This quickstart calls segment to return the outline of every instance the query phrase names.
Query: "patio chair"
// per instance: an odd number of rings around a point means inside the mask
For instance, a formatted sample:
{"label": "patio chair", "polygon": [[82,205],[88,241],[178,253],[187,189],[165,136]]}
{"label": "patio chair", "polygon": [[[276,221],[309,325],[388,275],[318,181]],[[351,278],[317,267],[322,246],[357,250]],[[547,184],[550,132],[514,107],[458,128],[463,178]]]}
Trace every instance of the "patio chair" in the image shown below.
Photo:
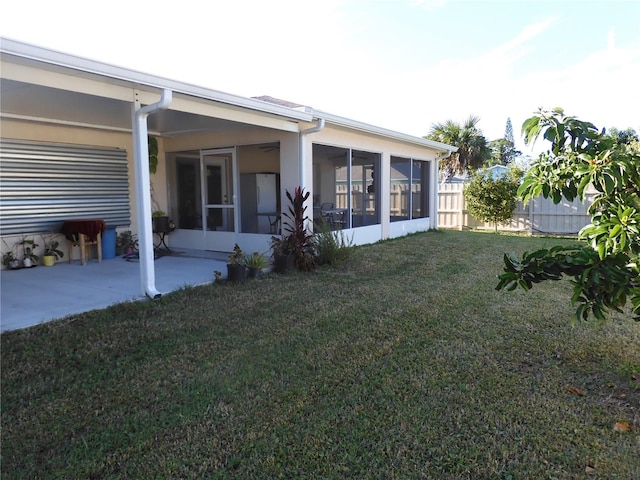
{"label": "patio chair", "polygon": [[270,233],[273,234],[278,234],[280,233],[280,229],[281,215],[276,215],[273,220],[273,222],[269,216]]}

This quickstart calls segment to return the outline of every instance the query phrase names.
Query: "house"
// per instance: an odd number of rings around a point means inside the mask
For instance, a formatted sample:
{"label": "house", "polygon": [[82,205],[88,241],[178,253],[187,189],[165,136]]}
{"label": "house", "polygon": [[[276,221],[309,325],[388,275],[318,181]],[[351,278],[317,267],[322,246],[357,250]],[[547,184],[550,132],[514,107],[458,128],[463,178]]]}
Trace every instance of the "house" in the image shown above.
{"label": "house", "polygon": [[485,169],[486,171],[490,173],[493,179],[495,180],[508,174],[509,170],[509,166],[498,164],[500,165],[494,165]]}
{"label": "house", "polygon": [[[0,198],[0,230],[3,252],[23,235],[58,230],[66,219],[103,218],[109,229],[131,230],[139,234],[142,285],[148,296],[157,296],[153,283],[153,246],[152,211],[161,210],[168,213],[176,228],[165,239],[172,249],[231,251],[236,242],[246,251],[267,251],[279,214],[287,208],[286,192],[300,185],[311,193],[307,212],[324,203],[344,212],[344,226],[358,245],[437,227],[438,160],[455,151],[455,147],[381,128],[300,105],[267,97],[247,98],[110,65],[1,37]],[[157,140],[158,160],[156,173],[149,173],[148,136]]]}

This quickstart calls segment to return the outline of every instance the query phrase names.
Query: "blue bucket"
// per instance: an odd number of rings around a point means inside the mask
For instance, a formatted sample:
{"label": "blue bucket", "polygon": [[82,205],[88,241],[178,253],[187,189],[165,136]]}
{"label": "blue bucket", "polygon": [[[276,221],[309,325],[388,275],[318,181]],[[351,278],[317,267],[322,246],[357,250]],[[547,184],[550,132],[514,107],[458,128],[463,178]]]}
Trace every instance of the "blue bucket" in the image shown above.
{"label": "blue bucket", "polygon": [[116,254],[116,232],[115,228],[107,228],[102,234],[102,259],[110,259],[115,258]]}

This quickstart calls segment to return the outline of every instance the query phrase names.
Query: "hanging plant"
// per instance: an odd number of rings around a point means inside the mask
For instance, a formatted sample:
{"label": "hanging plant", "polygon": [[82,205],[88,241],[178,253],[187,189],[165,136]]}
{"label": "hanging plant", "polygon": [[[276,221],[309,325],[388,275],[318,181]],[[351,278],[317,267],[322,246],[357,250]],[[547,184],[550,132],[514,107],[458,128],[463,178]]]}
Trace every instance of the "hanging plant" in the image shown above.
{"label": "hanging plant", "polygon": [[158,162],[158,142],[156,137],[148,136],[148,141],[149,163],[149,169],[150,173],[155,174],[157,170]]}

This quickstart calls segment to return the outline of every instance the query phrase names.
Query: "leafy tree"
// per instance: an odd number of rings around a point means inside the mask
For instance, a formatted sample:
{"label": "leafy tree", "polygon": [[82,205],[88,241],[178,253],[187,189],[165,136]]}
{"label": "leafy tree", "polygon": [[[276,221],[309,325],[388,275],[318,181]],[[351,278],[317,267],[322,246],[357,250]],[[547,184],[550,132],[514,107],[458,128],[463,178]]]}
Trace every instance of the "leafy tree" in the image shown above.
{"label": "leafy tree", "polygon": [[492,152],[492,156],[491,163],[494,165],[507,165],[513,162],[513,161],[522,153],[515,148],[515,143],[512,124],[510,118],[508,118],[506,124],[504,138],[491,141],[489,146]]}
{"label": "leafy tree", "polygon": [[504,138],[513,145],[515,145],[515,139],[514,139],[512,123],[510,117],[508,117],[506,122],[505,129],[505,133]]}
{"label": "leafy tree", "polygon": [[633,128],[628,128],[625,130],[620,130],[615,128],[611,128],[607,134],[610,137],[616,142],[631,145],[635,142],[640,141],[638,135]]}
{"label": "leafy tree", "polygon": [[494,178],[492,171],[482,170],[473,174],[471,179],[464,189],[464,195],[467,207],[471,215],[484,221],[493,222],[497,231],[498,224],[508,223],[511,218],[516,205],[516,197],[519,184],[519,175],[516,171],[508,175],[502,175]]}
{"label": "leafy tree", "polygon": [[525,201],[541,194],[557,203],[564,197],[570,201],[576,198],[584,201],[586,188],[591,184],[597,192],[589,211],[592,222],[581,230],[578,237],[585,242],[580,246],[559,246],[523,254],[521,260],[509,255],[504,256],[505,268],[496,288],[516,289],[518,285],[527,290],[535,283],[547,280],[559,280],[565,275],[571,277],[574,288],[572,303],[576,306],[576,319],[587,320],[591,314],[602,321],[611,309],[620,312],[630,298],[634,319],[640,320],[640,152],[637,145],[620,142],[598,130],[593,124],[565,115],[561,108],[542,110],[524,122],[522,129],[527,145],[541,136],[551,143],[551,149],[539,157],[528,172],[518,192]]}
{"label": "leafy tree", "polygon": [[471,115],[462,125],[452,120],[447,120],[446,122],[433,124],[426,138],[458,147],[458,151],[452,154],[446,159],[440,162],[440,169],[448,179],[456,173],[463,173],[470,169],[475,169],[481,167],[490,156],[491,152],[488,146],[488,143],[482,132],[477,126],[481,118]]}

